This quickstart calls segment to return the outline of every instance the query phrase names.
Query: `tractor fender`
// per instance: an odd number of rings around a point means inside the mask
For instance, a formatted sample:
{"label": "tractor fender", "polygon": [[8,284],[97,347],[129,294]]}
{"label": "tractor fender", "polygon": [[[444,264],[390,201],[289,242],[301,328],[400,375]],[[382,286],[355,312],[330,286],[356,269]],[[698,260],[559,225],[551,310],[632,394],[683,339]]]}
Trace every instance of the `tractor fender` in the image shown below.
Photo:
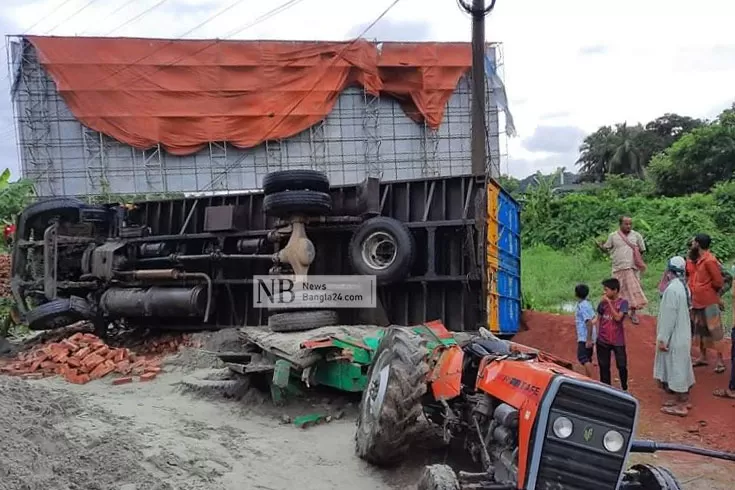
{"label": "tractor fender", "polygon": [[460,395],[461,391],[461,386],[464,351],[457,345],[451,345],[443,349],[439,358],[429,375],[429,381],[433,395],[436,400],[447,400],[452,399]]}

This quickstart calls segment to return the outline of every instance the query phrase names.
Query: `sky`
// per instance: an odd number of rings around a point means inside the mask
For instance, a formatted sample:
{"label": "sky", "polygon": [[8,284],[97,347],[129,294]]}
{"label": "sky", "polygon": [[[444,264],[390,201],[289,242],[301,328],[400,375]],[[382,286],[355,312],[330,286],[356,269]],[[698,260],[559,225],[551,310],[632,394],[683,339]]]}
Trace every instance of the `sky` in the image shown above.
{"label": "sky", "polygon": [[[619,122],[644,123],[668,112],[711,119],[735,100],[735,30],[730,26],[735,15],[735,3],[722,0],[619,0],[612,2],[573,0],[499,0],[486,22],[487,41],[503,42],[503,76],[518,135],[507,140],[508,156],[501,164],[503,173],[519,177],[563,167],[573,171],[583,137],[601,126]],[[375,19],[393,0],[354,1],[304,0],[260,23],[252,22],[284,0],[89,0],[3,0],[0,6],[0,32],[5,35],[19,34],[193,38],[338,40],[351,39]],[[470,41],[470,19],[453,0],[402,0],[363,37],[387,41]],[[6,76],[0,83],[0,157],[17,177],[19,165],[14,136],[8,80]]]}

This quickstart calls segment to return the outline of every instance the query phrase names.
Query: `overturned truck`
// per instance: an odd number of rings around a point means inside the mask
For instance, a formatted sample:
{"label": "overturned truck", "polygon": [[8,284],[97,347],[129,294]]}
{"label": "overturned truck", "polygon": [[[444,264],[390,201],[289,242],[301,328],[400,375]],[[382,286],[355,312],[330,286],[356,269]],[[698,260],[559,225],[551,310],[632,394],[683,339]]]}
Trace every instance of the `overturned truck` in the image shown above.
{"label": "overturned truck", "polygon": [[[520,324],[519,208],[517,203],[492,179],[464,176],[385,182],[370,177],[358,185],[331,186],[325,174],[311,170],[276,171],[266,176],[261,192],[141,202],[94,205],[69,197],[44,199],[27,207],[19,217],[12,257],[12,293],[31,330],[50,329],[83,319],[92,321],[103,330],[113,321],[166,329],[188,329],[268,325],[275,331],[292,331],[337,324],[417,324],[441,317],[451,331],[475,330],[482,325],[500,335],[514,335]],[[286,273],[330,275],[363,274],[377,277],[378,308],[295,311],[270,310],[253,304],[253,276]]]}

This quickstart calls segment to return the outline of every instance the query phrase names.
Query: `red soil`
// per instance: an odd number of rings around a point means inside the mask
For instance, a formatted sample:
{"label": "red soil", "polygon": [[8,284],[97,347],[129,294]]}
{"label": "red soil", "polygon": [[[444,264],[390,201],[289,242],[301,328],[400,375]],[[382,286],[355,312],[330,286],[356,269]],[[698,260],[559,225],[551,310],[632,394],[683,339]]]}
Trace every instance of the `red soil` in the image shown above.
{"label": "red soil", "polygon": [[[641,316],[641,324],[636,326],[628,324],[626,336],[629,376],[629,390],[639,400],[641,407],[641,418],[638,431],[640,437],[685,443],[731,451],[735,451],[735,400],[720,399],[711,395],[714,389],[727,387],[729,372],[718,374],[713,373],[713,358],[708,366],[695,368],[696,383],[691,394],[692,409],[687,417],[681,418],[663,414],[659,411],[665,395],[653,379],[653,361],[655,353],[655,336],[656,320],[652,317]],[[573,317],[528,311],[523,313],[529,330],[520,332],[513,341],[539,349],[574,362],[577,370],[582,372],[576,360],[576,334]],[[612,374],[616,383],[616,368],[613,359]],[[729,369],[729,355],[726,361]],[[728,353],[730,344],[728,340]]]}

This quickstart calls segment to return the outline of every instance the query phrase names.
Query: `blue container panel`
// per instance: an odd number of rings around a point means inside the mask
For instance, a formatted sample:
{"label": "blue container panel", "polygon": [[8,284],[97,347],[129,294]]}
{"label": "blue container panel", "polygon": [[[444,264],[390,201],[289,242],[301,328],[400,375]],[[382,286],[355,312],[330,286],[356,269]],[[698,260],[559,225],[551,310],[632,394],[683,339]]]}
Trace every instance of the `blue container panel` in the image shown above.
{"label": "blue container panel", "polygon": [[497,284],[499,307],[499,325],[501,334],[514,334],[519,331],[521,316],[521,283],[520,276],[521,268],[520,215],[520,205],[504,190],[499,194],[498,217],[498,231],[499,265]]}

